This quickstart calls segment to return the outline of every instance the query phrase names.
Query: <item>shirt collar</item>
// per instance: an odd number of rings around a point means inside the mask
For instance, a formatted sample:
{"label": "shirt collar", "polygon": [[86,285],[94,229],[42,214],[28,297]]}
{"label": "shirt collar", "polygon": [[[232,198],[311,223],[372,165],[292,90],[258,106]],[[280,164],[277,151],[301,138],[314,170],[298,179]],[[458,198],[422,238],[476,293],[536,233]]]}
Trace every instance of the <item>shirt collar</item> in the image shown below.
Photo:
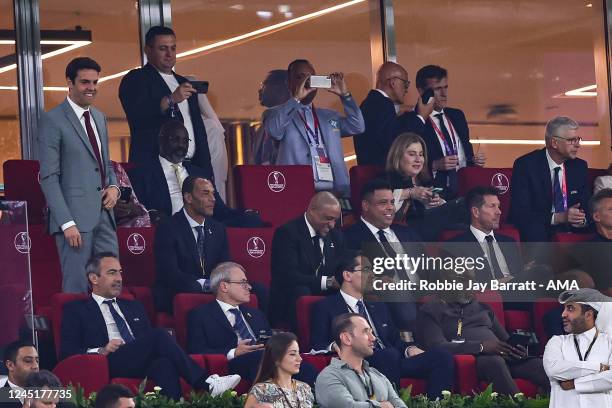
{"label": "shirt collar", "polygon": [[[160,163],[162,166],[163,167],[168,168],[172,168],[172,167],[175,163],[173,163],[168,160],[160,155],[159,158]],[[183,167],[182,161],[178,163],[176,163],[177,164],[179,168]]]}
{"label": "shirt collar", "polygon": [[594,325],[594,327],[582,333],[575,335],[578,338],[584,337],[587,341],[587,342],[591,342],[593,339],[595,335],[596,331],[596,327]]}
{"label": "shirt collar", "polygon": [[92,297],[100,307],[102,305],[104,301],[113,299],[112,300],[116,301],[116,298],[110,298],[112,299],[105,298],[96,294],[93,294],[92,292]]}
{"label": "shirt collar", "polygon": [[546,157],[548,163],[549,169],[551,172],[554,171],[554,168],[558,167],[562,167],[561,168],[562,173],[564,170],[564,165],[563,163],[559,164],[556,163],[551,157],[548,151],[548,149],[545,149]]}
{"label": "shirt collar", "polygon": [[240,309],[238,308],[240,307],[231,305],[218,299],[216,299],[216,300],[224,313],[225,314],[227,314],[230,309]]}
{"label": "shirt collar", "polygon": [[495,237],[493,231],[492,231],[488,234],[478,229],[471,225],[470,226],[470,230],[475,237],[476,237],[477,241],[481,243],[485,242],[485,237],[488,236],[492,236],[495,241]]}
{"label": "shirt collar", "polygon": [[[378,232],[380,229],[376,227],[364,219],[362,215],[361,219],[362,223],[363,221],[364,223],[372,233],[378,240]],[[382,229],[386,234],[390,234],[391,233],[391,229],[392,228],[388,227],[384,229]]]}
{"label": "shirt collar", "polygon": [[23,388],[13,383],[9,380],[7,378],[6,383],[7,384],[8,384],[10,388],[15,389],[23,390]]}
{"label": "shirt collar", "polygon": [[344,300],[347,305],[353,310],[357,310],[357,302],[362,299],[358,299],[348,294],[341,290],[340,289],[340,293]]}
{"label": "shirt collar", "polygon": [[[347,368],[352,370],[352,369],[348,364],[348,363],[340,359],[340,358],[335,357],[331,360],[330,364],[332,367],[343,368]],[[367,370],[369,369],[369,365],[368,361],[364,359],[362,362],[362,369]]]}
{"label": "shirt collar", "polygon": [[67,96],[67,99],[69,103],[76,115],[79,120],[83,117],[84,112],[88,111],[89,113],[89,107],[85,109],[73,102],[69,96]]}
{"label": "shirt collar", "polygon": [[193,228],[206,225],[205,224],[205,219],[204,222],[201,224],[197,223],[193,218],[191,218],[185,209],[184,207],[183,210],[183,211],[189,224],[191,228]]}
{"label": "shirt collar", "polygon": [[308,220],[306,216],[306,213],[304,213],[304,218],[308,229],[310,234],[310,237],[313,238],[317,233],[313,227],[311,225]]}
{"label": "shirt collar", "polygon": [[442,109],[438,111],[434,109],[431,115],[435,117],[435,116],[439,114],[443,114],[444,113],[444,109]]}
{"label": "shirt collar", "polygon": [[382,90],[378,89],[375,89],[375,91],[377,91],[381,94],[387,98],[389,98],[388,94]]}

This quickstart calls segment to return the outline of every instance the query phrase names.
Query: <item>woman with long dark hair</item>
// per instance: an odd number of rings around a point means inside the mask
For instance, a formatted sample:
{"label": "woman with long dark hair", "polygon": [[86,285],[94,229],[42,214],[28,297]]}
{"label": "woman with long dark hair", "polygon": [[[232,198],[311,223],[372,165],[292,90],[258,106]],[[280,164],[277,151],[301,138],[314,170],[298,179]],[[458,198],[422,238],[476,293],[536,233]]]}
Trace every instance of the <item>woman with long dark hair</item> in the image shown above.
{"label": "woman with long dark hair", "polygon": [[255,383],[249,392],[244,408],[266,407],[275,408],[312,408],[314,401],[314,397],[308,384],[296,380],[291,377],[299,372],[302,359],[300,355],[296,336],[292,333],[282,332],[272,336],[267,342]]}

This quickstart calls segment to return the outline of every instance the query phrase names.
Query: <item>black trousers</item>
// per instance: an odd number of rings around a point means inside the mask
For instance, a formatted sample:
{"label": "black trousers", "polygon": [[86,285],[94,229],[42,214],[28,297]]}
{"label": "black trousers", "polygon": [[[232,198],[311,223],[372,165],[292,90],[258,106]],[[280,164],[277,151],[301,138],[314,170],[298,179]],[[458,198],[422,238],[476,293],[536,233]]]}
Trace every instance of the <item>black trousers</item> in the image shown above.
{"label": "black trousers", "polygon": [[141,378],[146,377],[151,379],[162,388],[161,393],[177,401],[182,395],[179,378],[181,377],[196,389],[202,389],[206,387],[204,380],[208,377],[207,371],[199,366],[183,351],[172,337],[164,329],[154,328],[145,336],[140,337],[132,342],[125,344],[108,356],[110,376],[115,377]]}
{"label": "black trousers", "polygon": [[493,383],[493,390],[499,393],[509,395],[513,395],[520,392],[513,378],[523,378],[528,380],[535,384],[543,392],[550,392],[550,383],[543,367],[543,363],[541,358],[528,358],[521,360],[514,360],[508,362],[500,356],[490,355],[481,355],[476,357],[477,372],[479,379]]}

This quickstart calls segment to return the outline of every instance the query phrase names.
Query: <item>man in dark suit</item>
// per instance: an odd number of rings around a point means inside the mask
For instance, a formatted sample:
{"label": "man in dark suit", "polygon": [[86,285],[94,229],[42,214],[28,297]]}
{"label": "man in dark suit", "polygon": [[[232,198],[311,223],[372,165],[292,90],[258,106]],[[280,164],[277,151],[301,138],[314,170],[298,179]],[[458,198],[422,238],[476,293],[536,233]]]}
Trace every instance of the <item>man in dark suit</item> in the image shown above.
{"label": "man in dark suit", "polygon": [[161,222],[157,228],[154,247],[155,251],[156,277],[154,292],[156,307],[157,311],[170,311],[172,307],[172,299],[176,293],[201,293],[210,291],[210,273],[218,263],[228,261],[229,257],[228,243],[225,228],[222,224],[212,218],[213,209],[215,204],[214,188],[211,182],[203,178],[189,176],[183,181],[182,190],[184,207],[170,218]]}
{"label": "man in dark suit", "polygon": [[[394,258],[398,255],[405,254],[414,257],[418,257],[424,253],[424,248],[417,233],[405,226],[392,224],[395,210],[392,186],[385,180],[373,179],[364,186],[361,192],[361,219],[345,231],[347,239],[347,247],[356,250],[363,250],[368,259],[383,258]],[[388,304],[396,325],[403,331],[412,331],[417,311],[411,296],[405,301],[395,301]],[[409,280],[417,283],[420,278],[426,278],[425,274],[416,270],[400,269],[395,269],[390,278],[394,280]],[[404,243],[411,243],[409,246]]]}
{"label": "man in dark suit", "polygon": [[103,113],[91,106],[96,99],[100,67],[98,63],[88,57],[74,58],[66,67],[66,77],[68,88],[68,96],[60,105],[42,115],[40,120],[38,140],[40,169],[39,179],[49,210],[48,225],[49,233],[54,235],[62,268],[62,288],[63,292],[87,293],[87,282],[82,272],[89,257],[95,252],[106,251],[118,252],[115,219],[112,211],[121,193],[109,158],[108,135],[106,119]]}
{"label": "man in dark suit", "polygon": [[21,408],[24,399],[12,399],[9,393],[10,390],[18,390],[27,386],[27,380],[29,375],[39,371],[39,359],[37,350],[32,342],[19,340],[7,345],[4,349],[3,362],[8,370],[8,377],[6,382],[0,390],[0,397],[4,402],[0,403],[0,406],[4,408]]}
{"label": "man in dark suit", "polygon": [[468,231],[453,238],[450,242],[472,243],[473,245],[462,245],[452,249],[455,255],[468,256],[474,259],[478,257],[485,257],[484,268],[476,270],[475,279],[480,282],[489,282],[493,279],[508,281],[522,274],[522,263],[518,246],[515,240],[510,237],[494,233],[500,226],[501,209],[497,189],[490,187],[476,187],[466,194],[466,203],[470,216],[470,226]]}
{"label": "man in dark suit", "polygon": [[545,141],[546,147],[527,154],[517,159],[514,163],[512,178],[510,220],[519,228],[522,242],[548,242],[553,233],[572,229],[580,229],[585,227],[587,220],[586,211],[591,192],[587,180],[588,167],[585,161],[576,157],[580,146],[580,138],[577,133],[578,124],[569,117],[556,117],[546,124]]}
{"label": "man in dark suit", "polygon": [[318,192],[311,200],[305,214],[277,228],[273,237],[271,263],[271,273],[270,320],[273,325],[282,322],[296,322],[295,305],[297,298],[302,296],[323,294],[338,288],[333,272],[338,253],[344,248],[344,240],[342,231],[334,228],[337,220],[341,214],[341,209],[338,201],[330,192]]}
{"label": "man in dark suit", "polygon": [[[171,120],[161,126],[158,137],[159,149],[159,156],[153,161],[138,166],[129,172],[131,183],[139,200],[149,211],[155,221],[171,216],[181,210],[183,206],[183,199],[181,190],[183,181],[190,175],[209,179],[207,172],[192,161],[186,160],[189,142],[189,133],[181,121]],[[262,221],[254,210],[234,209],[228,207],[224,202],[215,189],[215,205],[212,217],[228,226],[239,227],[261,227]]]}
{"label": "man in dark suit", "polygon": [[358,313],[368,321],[377,338],[373,355],[367,359],[370,364],[381,372],[392,382],[398,386],[401,377],[427,378],[427,394],[430,399],[441,397],[441,391],[453,389],[454,369],[454,361],[450,352],[442,350],[423,351],[413,342],[403,342],[385,303],[364,301],[362,279],[366,279],[365,269],[371,267],[369,262],[360,251],[348,250],[344,254],[337,266],[335,277],[340,284],[340,291],[314,304],[311,313],[311,335],[312,347],[317,350],[326,349],[334,351],[332,323],[337,316],[347,313]]}
{"label": "man in dark suit", "polygon": [[464,114],[461,110],[448,107],[448,77],[447,70],[439,66],[433,65],[427,65],[418,71],[416,77],[416,85],[420,95],[429,90],[433,90],[434,100],[434,108],[425,125],[423,136],[427,146],[427,152],[430,167],[434,175],[434,186],[447,189],[450,198],[455,196],[458,188],[456,171],[463,167],[475,165],[484,166],[486,159],[483,153],[474,154],[469,137],[469,128]]}
{"label": "man in dark suit", "polygon": [[189,133],[189,144],[186,157],[205,171],[206,178],[213,181],[213,172],[205,127],[198,102],[197,93],[187,79],[175,73],[173,69],[176,63],[176,37],[174,31],[167,27],[155,26],[150,28],[145,37],[145,52],[148,62],[145,66],[131,71],[122,79],[119,89],[119,96],[129,124],[131,136],[129,162],[141,164],[157,160],[158,150],[157,138],[161,126],[166,120],[176,119],[183,122]]}
{"label": "man in dark suit", "polygon": [[196,364],[177,344],[165,329],[151,327],[143,307],[139,302],[120,299],[116,298],[122,292],[122,270],[118,259],[112,253],[101,253],[93,256],[87,265],[87,275],[93,294],[85,300],[79,300],[65,304],[62,319],[60,353],[62,359],[73,355],[91,353],[107,356],[110,377],[146,377],[152,380],[163,389],[161,393],[176,400],[182,395],[179,378],[183,378],[196,390],[209,390],[214,396],[234,387],[241,380],[238,375],[223,377],[215,375],[209,377],[207,371]]}
{"label": "man in dark suit", "polygon": [[[216,301],[197,307],[189,313],[187,330],[188,340],[188,352],[195,354],[225,354],[229,362],[229,371],[253,382],[256,378],[260,362],[262,358],[265,340],[273,334],[265,316],[260,310],[251,308],[245,305],[250,299],[250,291],[251,287],[246,276],[246,272],[242,266],[233,262],[224,262],[216,266],[211,275],[211,288],[216,297]],[[303,362],[300,372],[302,381],[313,384],[316,378],[316,369]],[[304,379],[304,372],[310,374]]]}
{"label": "man in dark suit", "polygon": [[425,105],[419,97],[416,111],[404,104],[410,83],[407,71],[400,65],[393,62],[385,62],[378,70],[376,78],[376,89],[371,90],[360,106],[365,123],[365,132],[354,136],[354,142],[358,165],[373,165],[384,166],[388,152],[397,135],[404,132],[413,132],[423,135],[424,125],[433,108],[433,102]]}

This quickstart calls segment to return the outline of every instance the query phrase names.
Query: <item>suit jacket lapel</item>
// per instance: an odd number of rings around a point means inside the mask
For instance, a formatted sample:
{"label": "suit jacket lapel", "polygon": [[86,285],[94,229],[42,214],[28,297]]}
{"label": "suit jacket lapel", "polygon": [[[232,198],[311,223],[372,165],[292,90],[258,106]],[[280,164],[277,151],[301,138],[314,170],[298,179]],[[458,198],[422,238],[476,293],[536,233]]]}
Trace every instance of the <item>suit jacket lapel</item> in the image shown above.
{"label": "suit jacket lapel", "polygon": [[96,160],[95,154],[85,130],[81,124],[79,119],[69,103],[67,99],[63,102],[62,106],[66,117],[79,137],[94,160]]}
{"label": "suit jacket lapel", "polygon": [[304,109],[296,109],[296,110],[293,115],[292,121],[297,130],[301,136],[306,142],[309,146],[310,145],[308,136],[304,123],[302,122],[301,115],[304,114]]}
{"label": "suit jacket lapel", "polygon": [[313,241],[310,236],[310,232],[306,224],[306,220],[302,216],[299,220],[297,227],[299,235],[308,255],[309,262],[313,268],[313,272],[319,266],[317,261],[318,257],[315,251]]}
{"label": "suit jacket lapel", "polygon": [[225,329],[233,334],[235,334],[234,330],[230,324],[229,321],[221,308],[221,307],[217,301],[215,299],[212,314],[213,318],[217,320],[218,323]]}
{"label": "suit jacket lapel", "polygon": [[97,130],[100,139],[101,153],[101,157],[102,161],[106,164],[109,158],[108,146],[106,142],[108,141],[107,129],[104,125],[102,114],[94,108],[90,108],[91,116],[93,120]]}
{"label": "suit jacket lapel", "polygon": [[201,268],[197,246],[197,243],[191,227],[185,215],[183,210],[178,212],[178,216],[183,224],[181,231],[182,236],[187,248],[191,255],[192,261],[196,264],[198,268]]}
{"label": "suit jacket lapel", "polygon": [[109,339],[108,336],[108,332],[105,321],[99,306],[95,300],[90,296],[86,302],[85,307],[89,310],[87,315],[91,317],[90,323],[95,327],[95,331],[102,333],[108,344]]}
{"label": "suit jacket lapel", "polygon": [[172,203],[170,198],[170,194],[167,182],[161,163],[160,163],[159,159],[155,162],[151,177],[152,177],[154,183],[150,186],[153,191],[156,191],[155,195],[162,198],[163,204],[163,208],[160,210],[167,210],[168,214],[172,215]]}

